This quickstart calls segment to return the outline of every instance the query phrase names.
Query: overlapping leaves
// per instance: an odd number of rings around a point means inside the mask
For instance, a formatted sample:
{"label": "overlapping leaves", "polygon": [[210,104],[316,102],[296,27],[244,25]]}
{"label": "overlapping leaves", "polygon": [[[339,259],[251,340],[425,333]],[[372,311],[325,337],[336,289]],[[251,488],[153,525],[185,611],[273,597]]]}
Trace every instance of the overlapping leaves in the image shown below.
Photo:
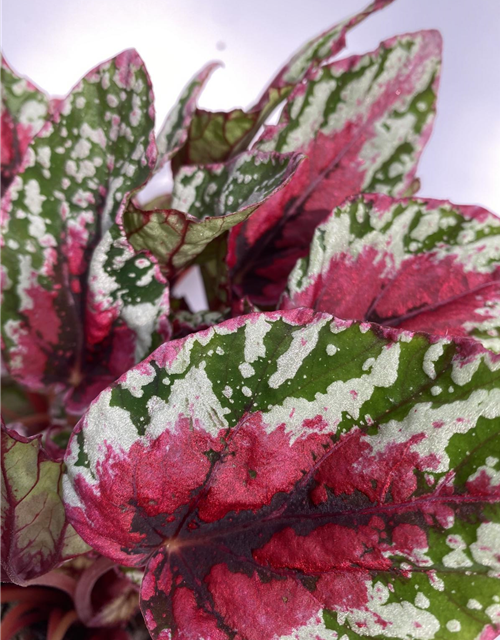
{"label": "overlapping leaves", "polygon": [[291,95],[278,124],[265,130],[257,146],[261,150],[285,152],[303,151],[308,157],[289,187],[273,198],[251,218],[231,232],[229,262],[236,292],[240,295],[249,295],[255,303],[269,305],[277,302],[285,286],[287,277],[297,260],[307,252],[315,226],[348,197],[363,191],[402,195],[413,185],[417,162],[430,133],[435,113],[435,103],[440,63],[441,36],[435,31],[423,31],[385,41],[375,52],[362,56],[356,56],[321,67],[309,76]]}
{"label": "overlapping leaves", "polygon": [[89,544],[118,563],[147,567],[142,587],[142,609],[152,637],[166,637],[166,628],[176,637],[258,640],[295,637],[333,638],[332,632],[401,638],[453,638],[458,629],[470,639],[497,622],[498,564],[500,520],[498,465],[500,457],[500,360],[469,341],[455,343],[366,324],[351,324],[303,309],[240,317],[179,341],[167,343],[98,398],[77,428],[67,454],[68,476],[65,480],[65,499],[72,524]]}
{"label": "overlapping leaves", "polygon": [[141,210],[130,201],[123,214],[122,223],[129,242],[135,250],[148,249],[170,276],[194,260],[208,244],[248,217],[288,183],[303,159],[302,154],[286,154],[255,152],[246,152],[228,163],[203,167],[187,167],[178,173],[175,180],[170,209]]}
{"label": "overlapping leaves", "polygon": [[[236,640],[383,637],[420,639],[491,638],[500,630],[498,588],[500,573],[500,361],[488,348],[497,349],[500,312],[498,219],[482,209],[403,197],[417,190],[416,165],[433,124],[440,59],[440,35],[429,30],[387,40],[375,52],[331,63],[351,28],[392,0],[376,0],[366,10],[307,43],[280,71],[254,107],[225,114],[199,111],[196,100],[214,65],[208,65],[188,85],[155,139],[151,83],[140,58],[131,50],[92,70],[63,101],[52,101],[4,65],[2,104],[2,175],[10,187],[4,198],[3,337],[7,368],[14,379],[47,395],[11,393],[8,409],[33,430],[52,424],[53,417],[89,408],[74,432],[66,457],[65,502],[72,523],[88,545],[112,559],[92,561],[79,582],[89,587],[77,595],[80,619],[89,626],[127,622],[136,602],[130,582],[100,610],[90,598],[93,586],[114,562],[146,569],[141,591],[143,615],[153,638]],[[2,578],[22,585],[88,548],[66,519],[59,492],[63,467],[40,447],[40,437],[25,438],[3,431]],[[175,281],[195,261],[201,265],[211,311],[192,315],[181,301],[170,307],[167,277]],[[142,209],[136,196],[148,180],[170,160],[175,174],[173,190]],[[252,151],[247,148],[270,112],[286,99],[280,123],[266,129]],[[275,308],[297,257],[279,312],[244,316],[256,303]],[[73,422],[66,414],[59,435],[67,436]],[[28,413],[41,398],[43,409],[37,417]],[[317,310],[364,323],[338,320]],[[387,195],[351,196],[374,190]]]}
{"label": "overlapping leaves", "polygon": [[322,63],[331,58],[344,48],[346,34],[354,27],[375,12],[390,4],[394,0],[375,0],[360,13],[333,26],[323,33],[308,42],[284,65],[266,88],[258,102],[247,110],[237,109],[227,112],[212,112],[197,108],[193,114],[185,144],[176,155],[173,161],[174,170],[186,164],[208,164],[227,160],[248,147],[263,124],[276,107],[286,99],[297,84]]}
{"label": "overlapping leaves", "polygon": [[299,261],[290,276],[288,289],[281,304],[282,308],[308,307],[344,318],[370,321],[385,325],[440,335],[474,336],[491,349],[500,350],[500,219],[480,207],[458,206],[445,201],[414,199],[397,200],[384,196],[365,196],[355,199],[336,210],[316,229],[308,257]]}

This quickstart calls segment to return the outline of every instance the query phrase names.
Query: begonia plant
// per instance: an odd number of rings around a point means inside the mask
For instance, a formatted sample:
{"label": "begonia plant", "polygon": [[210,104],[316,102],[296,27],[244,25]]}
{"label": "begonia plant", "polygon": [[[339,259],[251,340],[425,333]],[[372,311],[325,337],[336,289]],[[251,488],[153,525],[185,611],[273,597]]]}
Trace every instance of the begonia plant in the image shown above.
{"label": "begonia plant", "polygon": [[[216,65],[210,63],[193,78],[156,134],[152,84],[139,54],[129,49],[88,72],[65,98],[51,98],[2,60],[2,346],[3,350],[2,443],[2,638],[64,640],[352,640],[363,637],[408,640],[494,640],[500,632],[500,219],[482,207],[418,197],[417,163],[433,128],[440,73],[441,37],[434,29],[392,37],[370,53],[339,59],[348,31],[393,0],[376,0],[362,12],[312,39],[283,67],[251,108],[212,113],[196,106],[199,95]],[[209,308],[194,312],[186,300],[173,296],[174,287],[194,268],[201,271]],[[168,164],[173,174],[173,188],[145,205],[143,190]],[[265,123],[276,108],[283,109],[275,125]]]}

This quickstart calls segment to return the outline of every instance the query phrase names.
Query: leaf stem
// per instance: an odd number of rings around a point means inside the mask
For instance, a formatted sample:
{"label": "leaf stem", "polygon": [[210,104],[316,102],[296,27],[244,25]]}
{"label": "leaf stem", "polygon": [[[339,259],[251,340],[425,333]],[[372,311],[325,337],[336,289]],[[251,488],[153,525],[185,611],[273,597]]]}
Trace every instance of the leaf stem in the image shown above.
{"label": "leaf stem", "polygon": [[63,640],[66,632],[72,624],[78,620],[77,614],[75,610],[71,610],[64,615],[58,622],[54,629],[50,629],[47,635],[47,640]]}
{"label": "leaf stem", "polygon": [[23,602],[11,608],[4,617],[0,626],[0,633],[2,640],[9,640],[15,636],[21,629],[34,623],[43,620],[46,616],[46,612],[38,611],[34,611],[29,615],[24,615],[33,610],[33,602],[27,602]]}

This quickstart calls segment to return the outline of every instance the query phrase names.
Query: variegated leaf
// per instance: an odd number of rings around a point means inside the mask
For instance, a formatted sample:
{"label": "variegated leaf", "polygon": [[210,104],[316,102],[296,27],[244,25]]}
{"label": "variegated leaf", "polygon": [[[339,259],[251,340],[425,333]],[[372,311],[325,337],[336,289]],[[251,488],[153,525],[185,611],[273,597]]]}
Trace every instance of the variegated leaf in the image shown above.
{"label": "variegated leaf", "polygon": [[211,63],[202,69],[190,82],[184,89],[175,106],[168,115],[157,136],[158,157],[156,168],[158,170],[184,145],[188,137],[189,128],[196,111],[197,100],[206,82],[211,74],[219,65],[219,63]]}
{"label": "variegated leaf", "polygon": [[28,387],[39,389],[51,384],[77,383],[82,374],[79,370],[84,340],[81,318],[88,266],[92,251],[103,233],[112,224],[124,193],[144,182],[155,162],[154,119],[150,81],[141,59],[135,51],[129,50],[92,70],[59,105],[58,111],[29,146],[24,161],[24,169],[13,181],[2,202],[5,246],[2,253],[4,294],[2,328],[7,365],[12,375]]}
{"label": "variegated leaf", "polygon": [[415,199],[398,200],[385,196],[368,195],[354,200],[337,209],[316,230],[308,257],[299,261],[290,276],[288,288],[281,305],[284,309],[304,306],[331,313],[339,317],[362,320],[441,335],[473,336],[490,348],[500,351],[500,219],[480,207],[454,205],[446,201]]}
{"label": "variegated leaf", "polygon": [[174,159],[174,170],[185,164],[207,164],[224,161],[248,148],[259,129],[273,111],[308,74],[322,63],[335,55],[345,47],[345,37],[349,30],[380,9],[390,4],[393,0],[376,0],[360,13],[335,25],[306,43],[282,68],[268,86],[257,103],[248,110],[237,109],[227,112],[211,112],[196,108],[189,130],[187,142]]}
{"label": "variegated leaf", "polygon": [[89,544],[118,563],[147,567],[141,590],[143,614],[153,638],[185,638],[219,640],[333,639],[366,636],[421,640],[488,637],[499,627],[500,527],[500,359],[470,340],[454,342],[367,324],[354,324],[302,309],[239,317],[183,339],[165,344],[98,397],[76,428],[66,456],[68,474],[64,479],[65,502],[71,522]]}
{"label": "variegated leaf", "polygon": [[170,337],[170,324],[168,318],[170,310],[168,285],[155,259],[146,252],[135,252],[116,223],[105,233],[93,253],[88,275],[85,315],[85,347],[79,369],[80,373],[66,399],[66,407],[70,412],[81,415],[95,396],[128,369],[141,360],[160,344]]}
{"label": "variegated leaf", "polygon": [[228,163],[203,167],[185,167],[176,175],[170,209],[145,211],[138,208],[131,199],[124,211],[122,220],[124,229],[132,246],[136,251],[147,250],[156,257],[169,276],[194,260],[209,243],[237,224],[246,219],[289,182],[304,157],[300,154],[283,154],[256,152],[246,152]]}
{"label": "variegated leaf", "polygon": [[48,96],[38,89],[35,85],[25,78],[18,76],[2,56],[1,67],[1,177],[2,190],[6,189],[20,169],[23,157],[32,139],[41,129],[52,109]]}
{"label": "variegated leaf", "polygon": [[386,40],[375,52],[362,56],[356,56],[321,67],[308,77],[308,81],[298,87],[290,97],[279,124],[266,129],[257,146],[262,150],[284,152],[303,151],[307,158],[289,187],[273,198],[251,218],[231,233],[229,262],[237,293],[249,295],[257,304],[275,304],[285,287],[287,277],[297,259],[307,252],[314,228],[337,206],[347,198],[360,192],[376,191],[394,195],[403,195],[413,183],[418,159],[430,134],[435,113],[435,103],[440,63],[441,39],[437,31],[423,31]]}
{"label": "variegated leaf", "polygon": [[60,494],[63,465],[63,461],[51,461],[41,446],[40,437],[25,438],[2,426],[1,468],[2,496],[1,524],[2,528],[2,580],[24,585],[28,581],[45,573],[69,558],[85,553],[90,549],[66,520],[64,506]]}

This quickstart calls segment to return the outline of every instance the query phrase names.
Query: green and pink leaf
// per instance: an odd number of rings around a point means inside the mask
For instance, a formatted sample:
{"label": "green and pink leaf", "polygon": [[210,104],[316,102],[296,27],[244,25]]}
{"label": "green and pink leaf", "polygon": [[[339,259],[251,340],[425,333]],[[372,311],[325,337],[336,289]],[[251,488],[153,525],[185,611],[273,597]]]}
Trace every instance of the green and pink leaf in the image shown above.
{"label": "green and pink leaf", "polygon": [[172,275],[189,264],[214,240],[242,221],[246,219],[289,182],[303,159],[302,154],[283,154],[255,151],[244,153],[227,163],[200,167],[185,167],[176,175],[170,209],[143,211],[131,200],[124,210],[121,219],[126,236],[135,251],[146,250],[154,256],[167,274]]}
{"label": "green and pink leaf", "polygon": [[402,196],[414,182],[416,167],[423,148],[430,135],[434,118],[441,53],[441,37],[437,31],[423,31],[386,40],[376,51],[362,56],[355,56],[318,68],[291,94],[278,125],[266,128],[257,146],[260,150],[284,153],[301,150],[308,157],[290,184],[250,218],[231,232],[228,261],[237,294],[249,296],[258,305],[276,304],[286,284],[286,280],[297,259],[306,255],[314,228],[348,197],[363,192],[377,192]]}
{"label": "green and pink leaf", "polygon": [[[170,307],[168,282],[162,274],[156,260],[147,251],[134,251],[116,223],[105,233],[93,253],[89,268],[85,313],[85,348],[79,366],[79,376],[65,397],[66,408],[72,413],[81,415],[98,393],[104,389],[124,372],[141,360],[164,341],[169,339],[171,332],[169,319]],[[126,206],[129,198],[125,198],[122,207]]]}
{"label": "green and pink leaf", "polygon": [[303,637],[328,639],[336,635],[430,639],[479,636],[483,630],[499,629],[498,611],[500,504],[500,360],[475,342],[436,338],[374,325],[346,322],[305,309],[243,316],[163,346],[99,396],[75,430],[66,458],[65,499],[71,523],[89,544],[115,561],[132,566],[147,566],[141,592],[144,617],[153,638],[186,637],[249,640]]}
{"label": "green and pink leaf", "polygon": [[307,75],[323,63],[334,56],[346,46],[345,38],[349,30],[377,11],[390,4],[393,0],[375,0],[362,12],[335,25],[306,43],[280,70],[265,90],[257,103],[247,110],[235,109],[228,112],[212,112],[197,108],[191,120],[187,141],[173,160],[174,171],[185,165],[195,164],[200,165],[226,161],[238,153],[248,149],[253,139],[270,114],[284,101],[295,87],[302,82]]}
{"label": "green and pink leaf", "polygon": [[290,276],[287,290],[281,302],[281,308],[308,307],[347,319],[363,320],[414,331],[423,331],[437,335],[451,335],[477,338],[489,349],[500,350],[500,219],[481,207],[455,205],[446,201],[423,199],[395,199],[381,195],[369,195],[354,199],[335,210],[316,230],[308,256],[298,261]]}
{"label": "green and pink leaf", "polygon": [[58,101],[50,101],[47,95],[26,78],[18,76],[2,55],[1,68],[1,89],[2,93],[1,108],[1,177],[2,191],[6,189],[20,169],[23,158],[30,143],[35,136],[41,129],[50,113],[56,109]]}
{"label": "green and pink leaf", "polygon": [[130,50],[90,71],[61,103],[54,115],[28,147],[20,173],[16,176],[2,201],[4,249],[2,253],[3,275],[3,308],[2,329],[6,364],[12,376],[33,390],[54,386],[63,389],[81,378],[80,364],[85,358],[85,340],[82,313],[85,303],[86,282],[92,253],[103,234],[113,223],[123,196],[148,178],[156,160],[156,147],[154,139],[154,114],[150,81],[141,59],[134,50]]}

